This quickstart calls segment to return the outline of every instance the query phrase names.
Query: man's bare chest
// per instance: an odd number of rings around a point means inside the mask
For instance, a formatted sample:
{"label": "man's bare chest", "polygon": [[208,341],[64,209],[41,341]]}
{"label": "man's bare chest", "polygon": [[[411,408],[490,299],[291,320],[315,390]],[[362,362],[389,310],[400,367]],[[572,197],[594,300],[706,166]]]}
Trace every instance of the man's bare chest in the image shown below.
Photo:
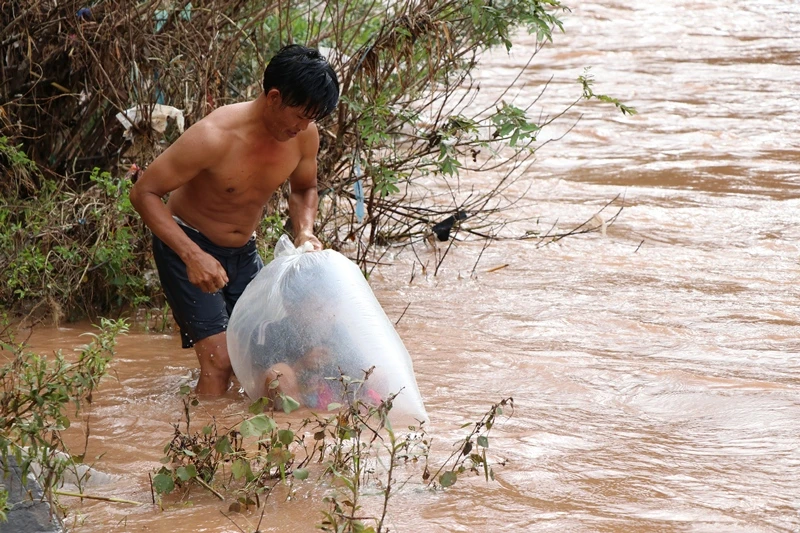
{"label": "man's bare chest", "polygon": [[287,180],[297,167],[300,159],[299,155],[287,150],[279,153],[254,153],[240,150],[231,152],[208,173],[208,184],[220,194],[232,200],[242,196],[255,200],[264,199],[273,193],[281,184]]}

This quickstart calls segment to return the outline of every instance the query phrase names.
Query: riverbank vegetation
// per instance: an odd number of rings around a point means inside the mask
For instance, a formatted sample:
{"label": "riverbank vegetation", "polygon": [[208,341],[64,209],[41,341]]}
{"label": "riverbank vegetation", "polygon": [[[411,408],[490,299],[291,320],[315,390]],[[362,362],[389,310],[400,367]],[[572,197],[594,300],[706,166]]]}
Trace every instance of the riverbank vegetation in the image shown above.
{"label": "riverbank vegetation", "polygon": [[[117,336],[126,332],[127,324],[123,321],[102,320],[97,333],[91,334],[91,340],[74,360],[67,358],[60,351],[50,356],[33,353],[14,337],[15,327],[5,324],[0,331],[0,460],[4,472],[8,472],[10,459],[19,469],[22,479],[26,479],[29,473],[35,474],[45,498],[53,504],[57,502],[55,491],[65,471],[83,462],[83,454],[77,454],[67,448],[61,434],[69,428],[80,412],[81,408],[91,402],[113,356]],[[21,503],[8,501],[9,487],[0,482],[0,521],[4,521],[9,505]],[[77,475],[74,478],[80,489],[81,476]]]}
{"label": "riverbank vegetation", "polygon": [[[520,200],[507,193],[537,148],[537,134],[564,111],[530,117],[535,101],[516,103],[504,93],[493,102],[476,104],[479,86],[472,77],[482,53],[493,47],[511,48],[515,31],[535,33],[540,47],[563,29],[559,17],[568,9],[557,0],[421,0],[387,4],[361,0],[306,2],[217,0],[164,2],[108,0],[100,3],[11,0],[0,8],[0,24],[5,29],[0,50],[0,305],[16,314],[70,319],[116,313],[123,307],[162,307],[149,252],[149,236],[127,200],[132,164],[143,168],[186,128],[218,106],[255,97],[265,61],[283,44],[297,42],[321,48],[339,73],[342,99],[334,115],[320,122],[319,182],[321,201],[316,230],[326,246],[343,251],[369,272],[386,246],[462,238],[495,239],[504,223],[502,213]],[[286,228],[287,190],[280,190],[268,207],[260,232],[263,255]],[[574,106],[582,99],[605,100],[626,114],[634,111],[613,98],[593,92],[588,75],[577,82]],[[461,190],[458,174],[487,171],[484,188]],[[544,241],[558,233],[557,229],[536,239]]]}
{"label": "riverbank vegetation", "polygon": [[[261,510],[257,532],[266,512],[265,502],[270,498],[291,499],[299,495],[306,480],[325,489],[318,528],[323,531],[378,533],[389,530],[386,525],[395,495],[407,485],[441,491],[455,485],[460,476],[477,475],[489,482],[494,480],[494,467],[506,461],[491,458],[489,435],[495,423],[513,415],[514,400],[506,397],[490,407],[479,420],[463,424],[468,433],[454,443],[452,452],[437,467],[430,462],[432,439],[427,433],[424,421],[396,429],[391,422],[393,395],[377,403],[361,400],[360,390],[369,380],[369,370],[362,379],[339,376],[343,392],[339,402],[329,405],[327,412],[313,413],[299,421],[284,423],[276,421],[273,403],[265,397],[250,405],[250,414],[229,428],[220,428],[214,420],[199,428],[192,426],[193,410],[200,403],[186,385],[183,389],[184,421],[174,425],[174,437],[165,447],[164,465],[152,476],[153,504],[163,505],[186,500],[192,488],[198,487],[228,504],[228,518],[242,531],[246,531],[237,521],[238,513]],[[291,412],[298,403],[285,396],[281,403],[284,411]],[[374,495],[368,510],[363,500],[365,491]]]}

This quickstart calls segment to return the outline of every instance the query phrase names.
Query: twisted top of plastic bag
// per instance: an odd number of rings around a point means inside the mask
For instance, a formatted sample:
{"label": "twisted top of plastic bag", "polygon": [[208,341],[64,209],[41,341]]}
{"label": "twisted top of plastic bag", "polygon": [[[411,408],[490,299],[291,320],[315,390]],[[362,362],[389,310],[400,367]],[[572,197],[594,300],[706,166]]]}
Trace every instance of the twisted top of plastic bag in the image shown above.
{"label": "twisted top of plastic bag", "polygon": [[274,256],[275,258],[286,256],[297,255],[308,252],[313,251],[313,244],[308,241],[304,242],[299,248],[295,247],[288,235],[284,234],[279,239],[274,249]]}

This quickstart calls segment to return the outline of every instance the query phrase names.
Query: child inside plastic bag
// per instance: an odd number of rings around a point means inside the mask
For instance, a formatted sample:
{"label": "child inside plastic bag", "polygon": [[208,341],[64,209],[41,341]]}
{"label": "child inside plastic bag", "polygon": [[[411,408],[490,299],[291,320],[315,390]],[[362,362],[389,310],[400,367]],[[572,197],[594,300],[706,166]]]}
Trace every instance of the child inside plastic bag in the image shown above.
{"label": "child inside plastic bag", "polygon": [[[324,409],[330,404],[342,400],[341,375],[356,379],[363,378],[365,369],[357,368],[353,342],[342,320],[338,319],[337,299],[333,284],[326,283],[324,261],[306,261],[286,270],[281,281],[282,304],[287,315],[279,320],[262,322],[257,329],[251,348],[254,364],[258,370],[266,370],[265,387],[269,398],[276,400],[279,393],[287,394],[309,408]],[[373,390],[372,399],[376,396]]]}
{"label": "child inside plastic bag", "polygon": [[[329,405],[344,400],[342,381],[356,381],[347,389],[362,401],[377,403],[390,394],[399,393],[393,402],[393,409],[421,420],[427,418],[414,376],[409,355],[358,268],[344,256],[331,250],[304,253],[295,249],[287,239],[276,247],[276,258],[264,268],[247,288],[234,309],[228,328],[229,351],[235,374],[251,399],[267,396],[276,402],[281,392],[309,408],[326,410]],[[358,383],[368,372],[369,376],[363,384]]]}

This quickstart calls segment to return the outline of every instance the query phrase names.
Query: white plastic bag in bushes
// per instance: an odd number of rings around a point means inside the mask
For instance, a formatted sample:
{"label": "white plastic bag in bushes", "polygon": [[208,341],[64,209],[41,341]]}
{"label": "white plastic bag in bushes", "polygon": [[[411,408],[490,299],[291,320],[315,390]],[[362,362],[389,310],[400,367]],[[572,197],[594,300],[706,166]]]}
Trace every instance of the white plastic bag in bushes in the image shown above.
{"label": "white plastic bag in bushes", "polygon": [[420,420],[427,419],[408,352],[357,266],[341,254],[332,250],[311,252],[302,248],[297,250],[285,235],[276,246],[275,259],[263,268],[242,294],[231,315],[227,332],[227,344],[234,372],[249,397],[254,400],[268,395],[268,387],[277,372],[281,373],[280,383],[289,375],[296,381],[298,402],[311,409],[326,410],[329,404],[342,402],[341,375],[363,380],[364,371],[374,366],[374,371],[358,391],[362,400],[376,403],[390,394],[399,393],[393,403],[392,413],[412,416]]}

